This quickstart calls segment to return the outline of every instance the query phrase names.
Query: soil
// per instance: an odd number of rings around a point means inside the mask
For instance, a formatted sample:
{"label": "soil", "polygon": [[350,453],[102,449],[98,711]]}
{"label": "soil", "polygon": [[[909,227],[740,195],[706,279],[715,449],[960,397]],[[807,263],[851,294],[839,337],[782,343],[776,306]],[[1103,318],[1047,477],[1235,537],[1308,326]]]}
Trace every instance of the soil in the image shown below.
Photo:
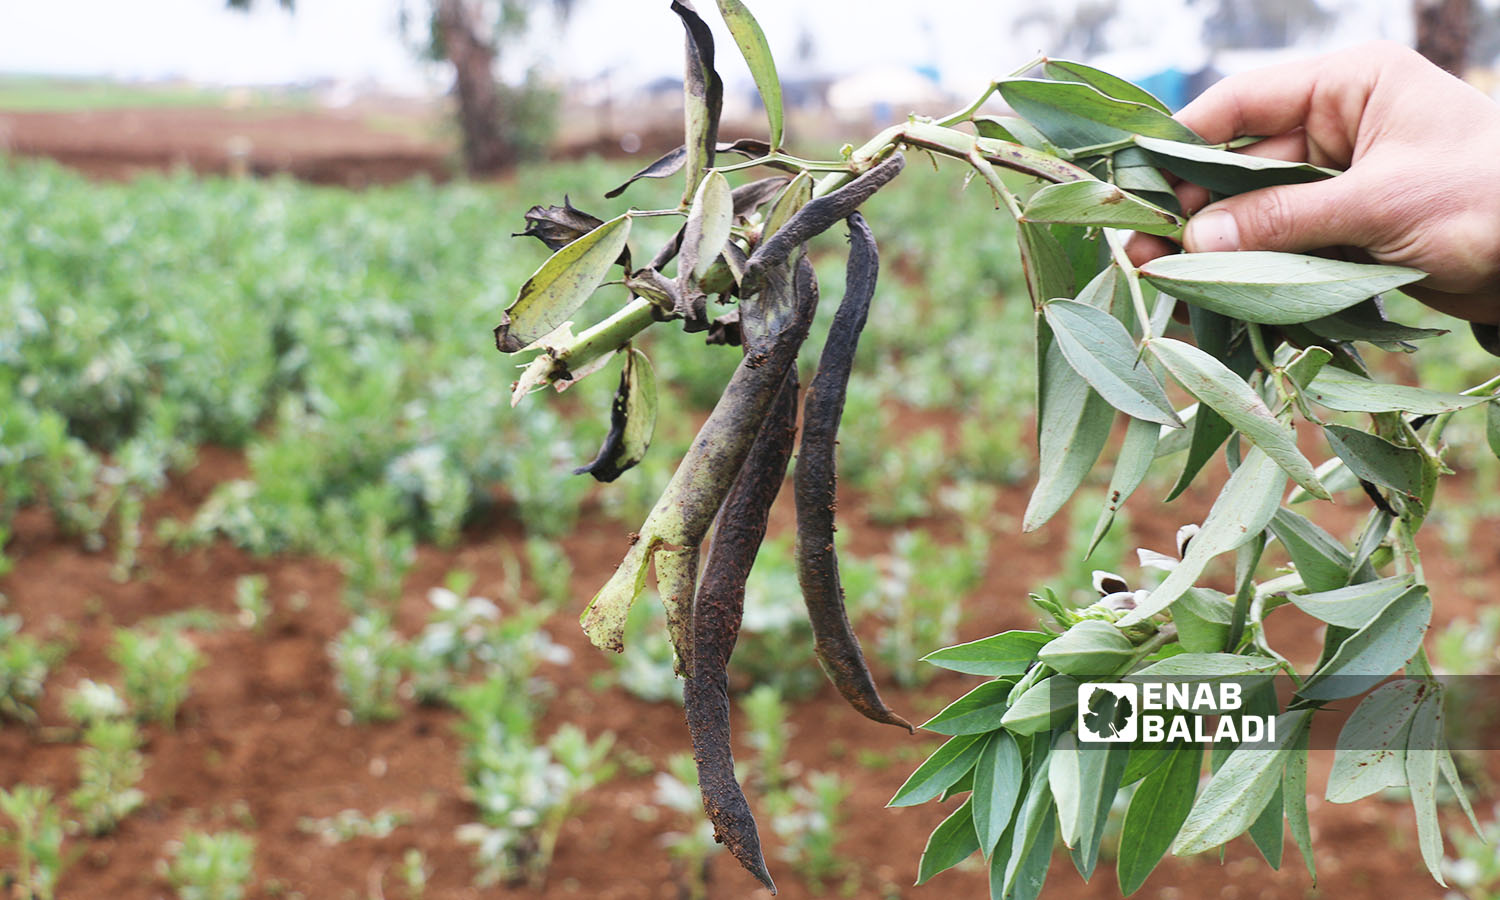
{"label": "soil", "polygon": [[[395,869],[407,847],[421,848],[432,872],[426,897],[660,898],[681,896],[683,879],[662,847],[662,835],[689,824],[652,806],[652,776],[622,774],[590,793],[582,809],[567,823],[546,886],[474,888],[469,849],[454,839],[455,828],[475,818],[463,792],[454,712],[406,704],[398,721],[374,725],[345,724],[326,645],[348,620],[339,598],[342,575],[327,561],[292,557],[257,559],[222,543],[187,552],[173,551],[148,537],[135,578],[123,585],[110,579],[111,553],[86,553],[34,508],[20,516],[10,551],[19,562],[0,588],[34,633],[66,636],[73,650],[53,675],[36,730],[12,723],[0,728],[0,784],[41,783],[62,794],[76,786],[76,749],[57,704],[64,688],[84,677],[117,681],[117,668],[105,654],[114,627],[198,607],[232,616],[235,578],[264,572],[276,612],[261,636],[233,626],[194,634],[211,661],[197,676],[174,730],[147,725],[147,803],[108,838],[72,840],[82,854],[63,879],[61,897],[154,899],[170,891],[157,869],[167,844],[189,827],[245,829],[258,841],[253,897],[364,898],[406,896]],[[897,810],[881,808],[935,739],[869,723],[826,688],[791,714],[791,758],[805,770],[837,771],[851,788],[837,845],[852,874],[826,893],[862,897],[987,897],[983,871],[955,870],[918,889],[911,886],[926,835],[947,812],[935,805]],[[1245,840],[1233,842],[1223,863],[1209,857],[1165,861],[1139,896],[1164,898],[1441,897],[1419,860],[1411,814],[1404,803],[1369,800],[1349,806],[1330,805],[1309,800],[1320,873],[1317,889],[1289,846],[1282,870],[1273,873]],[[556,686],[541,732],[571,720],[594,735],[613,730],[619,747],[661,766],[669,755],[690,748],[678,706],[640,701],[616,686],[599,687],[609,662],[582,637],[570,608],[547,623],[551,635],[574,653],[571,665],[546,665],[541,673]],[[967,600],[964,640],[1035,622],[1019,590],[1054,573],[1065,530],[1053,524],[1035,536],[998,534],[983,585]],[[422,549],[397,620],[410,633],[426,614],[425,591],[455,567],[477,575],[476,591],[510,606],[531,601],[529,583],[518,596],[505,596],[507,555],[522,553],[520,527],[503,514],[468,532],[455,550]],[[1442,589],[1462,578],[1500,581],[1500,537],[1492,524],[1477,531],[1465,571],[1432,547],[1427,568],[1440,596],[1437,624],[1475,613],[1464,591]],[[586,598],[608,577],[626,543],[626,527],[586,512],[580,529],[564,543],[575,565],[574,596]],[[188,513],[222,480],[244,475],[244,459],[231,451],[205,448],[197,465],[151,503],[147,522]],[[410,820],[384,839],[356,838],[332,846],[298,829],[299,818],[331,816],[345,809],[402,811]],[[927,716],[973,681],[950,672],[917,691],[882,688],[894,709]],[[1047,898],[1112,898],[1118,895],[1108,861],[1087,885],[1058,853]],[[839,502],[858,553],[879,553],[891,535],[864,518],[862,497],[846,495]],[[710,866],[709,897],[767,897],[722,853]],[[1304,662],[1318,649],[1303,620],[1277,614],[1270,622]],[[776,858],[777,844],[761,816],[772,866],[786,898],[821,896]],[[1135,544],[1165,549],[1178,523],[1136,516]],[[1028,489],[1018,484],[999,496],[995,522],[1016,521]],[[1319,795],[1332,754],[1315,751],[1310,786]],[[792,526],[791,506],[783,501],[773,515],[773,534]],[[1201,516],[1207,494],[1190,498],[1179,515]]]}

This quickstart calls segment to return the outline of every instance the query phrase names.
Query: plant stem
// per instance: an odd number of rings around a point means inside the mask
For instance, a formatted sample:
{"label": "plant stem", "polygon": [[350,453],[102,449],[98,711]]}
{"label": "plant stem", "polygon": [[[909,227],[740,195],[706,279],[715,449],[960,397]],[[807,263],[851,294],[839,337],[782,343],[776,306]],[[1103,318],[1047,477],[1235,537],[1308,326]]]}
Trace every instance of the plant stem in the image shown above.
{"label": "plant stem", "polygon": [[1152,320],[1145,306],[1143,293],[1140,286],[1138,273],[1125,251],[1119,230],[1106,228],[1104,233],[1113,258],[1126,280],[1136,317],[1139,320],[1143,341],[1153,338]]}
{"label": "plant stem", "polygon": [[1253,322],[1247,322],[1247,331],[1255,357],[1262,368],[1268,376],[1275,373],[1276,367],[1269,351],[1260,324]]}

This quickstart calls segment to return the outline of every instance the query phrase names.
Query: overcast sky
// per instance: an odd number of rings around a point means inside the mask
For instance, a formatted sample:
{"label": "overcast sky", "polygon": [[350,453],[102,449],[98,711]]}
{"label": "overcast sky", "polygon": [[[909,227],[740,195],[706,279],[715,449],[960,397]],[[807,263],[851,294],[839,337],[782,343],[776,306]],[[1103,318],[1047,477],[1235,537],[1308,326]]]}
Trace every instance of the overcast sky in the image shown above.
{"label": "overcast sky", "polygon": [[[250,15],[228,12],[218,0],[0,0],[0,71],[92,75],[137,79],[180,77],[216,84],[266,84],[320,79],[369,80],[404,91],[440,88],[447,80],[440,69],[417,62],[398,32],[396,0],[297,0],[296,15],[283,14],[273,0],[262,0]],[[963,93],[1041,52],[1055,51],[1055,25],[1017,23],[1030,10],[1070,12],[1079,0],[758,0],[750,4],[765,28],[784,73],[796,69],[795,55],[800,35],[813,34],[818,66],[831,72],[850,71],[882,62],[935,67],[947,87]],[[542,21],[527,46],[504,61],[509,74],[537,61],[563,77],[587,78],[612,69],[623,82],[680,72],[680,31],[665,2],[657,0],[578,0],[571,23],[560,29]],[[1134,67],[1173,64],[1192,69],[1204,61],[1198,38],[1202,11],[1183,0],[1123,0],[1108,32],[1111,44],[1122,49],[1112,67],[1130,76]],[[1309,52],[1377,37],[1411,41],[1410,0],[1322,0],[1337,13],[1337,28],[1308,47]],[[732,82],[746,77],[728,42],[721,69]],[[697,3],[713,26],[720,27],[711,0]]]}

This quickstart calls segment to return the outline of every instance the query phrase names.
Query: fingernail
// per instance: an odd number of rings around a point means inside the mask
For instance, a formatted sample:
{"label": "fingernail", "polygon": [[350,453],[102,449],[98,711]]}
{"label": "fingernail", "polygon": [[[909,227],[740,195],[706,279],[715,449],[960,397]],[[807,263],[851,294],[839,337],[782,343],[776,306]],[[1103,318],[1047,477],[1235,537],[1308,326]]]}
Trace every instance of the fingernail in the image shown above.
{"label": "fingernail", "polygon": [[1237,225],[1232,214],[1224,210],[1211,210],[1197,214],[1188,221],[1184,236],[1184,244],[1190,252],[1216,251],[1234,251],[1239,249],[1239,235]]}

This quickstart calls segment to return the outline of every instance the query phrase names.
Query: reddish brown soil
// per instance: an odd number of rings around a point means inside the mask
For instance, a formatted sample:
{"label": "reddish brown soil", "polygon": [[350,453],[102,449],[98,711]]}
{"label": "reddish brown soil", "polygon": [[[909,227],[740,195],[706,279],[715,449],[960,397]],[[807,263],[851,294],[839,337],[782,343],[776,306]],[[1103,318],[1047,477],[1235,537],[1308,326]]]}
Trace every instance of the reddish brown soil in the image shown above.
{"label": "reddish brown soil", "polygon": [[[57,698],[81,677],[118,680],[105,652],[112,630],[159,614],[199,607],[231,614],[234,580],[244,573],[265,572],[277,612],[263,636],[231,627],[197,637],[212,662],[198,674],[174,731],[148,726],[147,804],[108,838],[72,841],[82,856],[64,878],[62,896],[77,898],[156,898],[170,890],[155,870],[167,844],[189,827],[242,827],[258,840],[254,897],[404,898],[394,870],[406,848],[421,847],[433,870],[428,899],[492,896],[634,898],[678,898],[681,882],[661,844],[662,835],[686,824],[665,813],[650,820],[652,777],[621,775],[590,794],[584,809],[567,822],[546,889],[472,888],[469,849],[454,840],[454,829],[475,817],[463,795],[453,712],[408,706],[396,722],[368,726],[343,725],[326,647],[348,618],[339,601],[340,575],[328,562],[291,557],[256,559],[221,543],[180,555],[148,540],[138,575],[126,585],[111,580],[109,554],[89,554],[56,533],[46,515],[31,510],[20,518],[11,552],[20,562],[0,586],[33,632],[67,636],[74,648],[52,679],[37,733],[12,723],[0,729],[0,784],[41,783],[65,793],[76,784],[76,747],[65,734]],[[950,872],[921,888],[910,887],[926,834],[946,813],[936,806],[887,811],[881,807],[935,738],[910,736],[863,720],[826,689],[792,713],[792,758],[805,770],[837,770],[851,787],[838,849],[851,864],[850,897],[985,897],[985,877],[978,869]],[[1310,800],[1321,878],[1316,890],[1290,847],[1282,871],[1272,873],[1244,840],[1231,845],[1225,864],[1208,857],[1165,862],[1139,896],[1166,898],[1440,897],[1419,861],[1411,815],[1405,804],[1374,802],[1334,806]],[[553,637],[573,650],[575,663],[542,671],[556,686],[542,733],[570,720],[594,735],[613,730],[621,747],[657,763],[690,747],[678,707],[639,701],[617,687],[597,688],[608,661],[585,643],[569,608],[548,624]],[[1064,530],[1055,524],[1038,535],[1018,536],[1001,527],[983,584],[968,600],[964,639],[1033,623],[1023,590],[1054,572]],[[425,548],[408,583],[399,621],[409,632],[425,614],[425,591],[455,567],[477,574],[476,591],[514,605],[532,598],[505,595],[504,556],[520,552],[520,528],[499,520],[473,532],[452,552]],[[574,596],[585,598],[608,576],[625,545],[625,526],[586,514],[582,528],[565,542],[576,568]],[[411,820],[385,839],[358,838],[329,847],[296,827],[300,816],[331,816],[344,809],[403,811]],[[240,456],[211,449],[151,507],[150,518],[187,513],[219,482],[244,473]],[[1111,898],[1118,894],[1107,862],[1086,886],[1059,854],[1046,897]],[[921,691],[886,690],[893,707],[925,716],[965,689],[970,680],[950,673]],[[859,496],[840,501],[857,553],[878,553],[890,535],[865,521]],[[1493,526],[1476,534],[1468,576],[1500,584],[1500,541]],[[763,896],[723,853],[712,864],[709,897]],[[1317,652],[1305,621],[1277,615],[1272,622],[1302,659]],[[1165,549],[1178,523],[1136,516],[1136,543]],[[787,898],[818,896],[782,862],[769,833],[771,863]],[[1462,591],[1440,591],[1439,623],[1474,613]],[[996,522],[1014,522],[1024,505],[1026,488],[1006,489],[998,503]],[[1427,569],[1435,582],[1453,584],[1459,573],[1434,547]],[[1331,758],[1326,751],[1313,758],[1311,790],[1319,795]],[[892,762],[877,769],[856,764],[855,750],[873,750]],[[792,513],[784,503],[776,509],[773,530],[789,528]],[[1177,515],[1202,515],[1200,495]],[[1486,810],[1495,797],[1475,799]]]}
{"label": "reddish brown soil", "polygon": [[[312,109],[306,111],[194,108],[101,109],[81,112],[0,112],[0,150],[18,155],[49,157],[97,177],[124,178],[146,171],[183,167],[206,173],[227,174],[239,166],[248,174],[264,175],[284,172],[312,182],[357,186],[399,180],[421,174],[444,179],[451,171],[452,144],[438,137],[440,119],[408,113],[382,116],[369,110],[336,111]],[[373,124],[383,118],[401,126],[386,129]]]}

